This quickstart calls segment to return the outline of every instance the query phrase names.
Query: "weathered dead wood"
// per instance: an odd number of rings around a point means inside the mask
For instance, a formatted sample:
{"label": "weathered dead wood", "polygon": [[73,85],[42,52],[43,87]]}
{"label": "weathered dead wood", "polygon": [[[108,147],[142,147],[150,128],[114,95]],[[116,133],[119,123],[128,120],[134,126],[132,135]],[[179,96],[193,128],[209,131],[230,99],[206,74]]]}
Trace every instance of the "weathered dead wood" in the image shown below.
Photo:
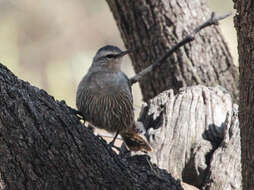
{"label": "weathered dead wood", "polygon": [[144,107],[139,120],[144,123],[144,127],[148,130],[146,134],[154,150],[150,155],[153,163],[156,163],[158,167],[168,170],[174,177],[179,178],[186,182],[202,189],[222,190],[223,189],[232,190],[241,189],[240,137],[239,130],[239,125],[236,105],[233,105],[230,94],[221,87],[209,88],[201,86],[182,88],[178,94],[174,95],[172,90],[164,92],[148,102],[148,105]]}
{"label": "weathered dead wood", "polygon": [[98,189],[152,189],[174,189],[181,190],[180,182],[175,180],[164,170],[159,169],[155,166],[151,166],[147,161],[146,156],[138,156],[127,159],[121,159],[115,152],[108,148],[105,141],[100,139],[92,134],[92,132],[82,125],[77,117],[64,102],[56,101],[44,91],[32,86],[28,83],[20,80],[15,76],[4,66],[0,63],[0,170],[1,190],[22,190],[26,189],[33,190],[58,190],[73,189],[77,190]]}
{"label": "weathered dead wood", "polygon": [[206,177],[205,182],[203,189],[209,190],[212,189],[224,189],[231,190],[235,189],[239,190],[242,189],[242,185],[241,164],[241,153],[240,136],[240,132],[238,116],[238,106],[233,107],[233,114],[232,119],[227,122],[224,129],[224,136],[223,140],[217,149],[216,149],[211,158],[209,171]]}

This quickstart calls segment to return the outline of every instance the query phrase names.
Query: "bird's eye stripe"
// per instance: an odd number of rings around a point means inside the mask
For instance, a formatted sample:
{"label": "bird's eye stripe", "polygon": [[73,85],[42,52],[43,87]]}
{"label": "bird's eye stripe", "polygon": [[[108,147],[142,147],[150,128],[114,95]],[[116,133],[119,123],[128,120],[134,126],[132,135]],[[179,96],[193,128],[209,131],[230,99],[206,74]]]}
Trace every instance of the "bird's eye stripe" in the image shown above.
{"label": "bird's eye stripe", "polygon": [[105,56],[108,58],[112,58],[116,55],[112,54],[109,54]]}

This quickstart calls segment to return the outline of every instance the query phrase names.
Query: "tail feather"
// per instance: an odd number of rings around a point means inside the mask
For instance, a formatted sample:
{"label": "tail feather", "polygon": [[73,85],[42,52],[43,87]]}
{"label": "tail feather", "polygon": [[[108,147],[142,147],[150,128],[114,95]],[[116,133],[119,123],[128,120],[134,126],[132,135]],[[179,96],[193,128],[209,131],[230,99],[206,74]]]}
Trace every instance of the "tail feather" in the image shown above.
{"label": "tail feather", "polygon": [[121,135],[123,139],[124,142],[128,148],[132,151],[140,151],[151,152],[152,150],[151,146],[150,146],[146,140],[137,133],[133,133],[125,132],[126,133],[121,133]]}

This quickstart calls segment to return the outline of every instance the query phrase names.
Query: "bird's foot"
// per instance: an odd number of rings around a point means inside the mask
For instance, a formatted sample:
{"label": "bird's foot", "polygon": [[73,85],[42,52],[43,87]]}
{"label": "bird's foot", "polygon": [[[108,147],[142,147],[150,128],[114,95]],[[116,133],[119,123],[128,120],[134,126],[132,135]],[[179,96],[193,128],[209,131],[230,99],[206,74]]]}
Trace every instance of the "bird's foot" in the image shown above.
{"label": "bird's foot", "polygon": [[117,151],[121,152],[121,148],[120,148],[116,146],[115,146],[113,141],[111,141],[108,145],[109,148],[113,149],[114,147]]}
{"label": "bird's foot", "polygon": [[68,107],[71,112],[76,115],[79,114],[77,115],[81,115],[81,112],[80,111],[70,107]]}
{"label": "bird's foot", "polygon": [[120,152],[120,148],[114,145],[115,142],[119,133],[119,131],[117,131],[113,139],[108,145],[111,149],[114,148]]}
{"label": "bird's foot", "polygon": [[83,120],[82,119],[84,120],[82,113],[80,111],[70,107],[68,107],[71,112],[79,118],[79,120]]}

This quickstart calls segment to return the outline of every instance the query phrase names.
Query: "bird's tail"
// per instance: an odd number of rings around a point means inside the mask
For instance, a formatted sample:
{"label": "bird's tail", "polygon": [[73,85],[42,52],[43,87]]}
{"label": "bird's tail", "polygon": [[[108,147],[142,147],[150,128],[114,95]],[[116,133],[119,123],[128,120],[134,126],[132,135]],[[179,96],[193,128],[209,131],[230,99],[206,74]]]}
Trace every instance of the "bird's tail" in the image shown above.
{"label": "bird's tail", "polygon": [[137,133],[131,132],[125,132],[121,133],[121,135],[123,139],[123,140],[126,145],[130,150],[131,151],[140,151],[151,152],[152,150],[151,146],[150,146],[146,140]]}

